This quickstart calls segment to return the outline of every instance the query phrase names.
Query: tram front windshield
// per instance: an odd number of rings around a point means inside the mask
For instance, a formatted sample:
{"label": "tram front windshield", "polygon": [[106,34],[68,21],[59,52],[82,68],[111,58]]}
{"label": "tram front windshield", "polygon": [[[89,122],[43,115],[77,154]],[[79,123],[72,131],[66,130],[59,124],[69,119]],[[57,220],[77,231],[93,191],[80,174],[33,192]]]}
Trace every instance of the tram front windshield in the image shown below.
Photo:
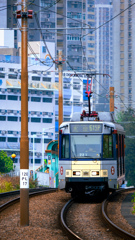
{"label": "tram front windshield", "polygon": [[101,158],[101,135],[71,135],[71,157],[74,158]]}

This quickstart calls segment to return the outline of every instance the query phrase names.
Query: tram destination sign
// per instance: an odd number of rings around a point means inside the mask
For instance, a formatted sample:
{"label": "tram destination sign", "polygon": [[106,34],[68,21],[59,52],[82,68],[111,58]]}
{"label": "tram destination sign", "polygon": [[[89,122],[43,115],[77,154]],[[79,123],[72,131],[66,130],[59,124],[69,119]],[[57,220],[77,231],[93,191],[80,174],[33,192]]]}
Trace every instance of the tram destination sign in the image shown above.
{"label": "tram destination sign", "polygon": [[70,124],[70,132],[73,133],[102,133],[102,124]]}

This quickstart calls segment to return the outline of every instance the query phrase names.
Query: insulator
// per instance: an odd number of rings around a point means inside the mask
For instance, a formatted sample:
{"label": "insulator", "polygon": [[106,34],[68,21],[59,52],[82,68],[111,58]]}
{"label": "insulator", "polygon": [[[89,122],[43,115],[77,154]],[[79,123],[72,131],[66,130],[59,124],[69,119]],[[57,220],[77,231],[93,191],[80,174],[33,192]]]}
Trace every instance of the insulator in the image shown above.
{"label": "insulator", "polygon": [[21,14],[17,14],[16,17],[17,18],[21,18]]}
{"label": "insulator", "polygon": [[29,14],[28,17],[29,18],[31,18],[32,20],[33,16]]}
{"label": "insulator", "polygon": [[32,14],[33,12],[33,10],[28,10],[28,14]]}
{"label": "insulator", "polygon": [[27,11],[28,13],[28,18],[31,18],[32,20],[33,16],[32,13],[33,15],[33,10],[29,10]]}
{"label": "insulator", "polygon": [[16,10],[16,14],[20,14],[21,12],[21,10]]}

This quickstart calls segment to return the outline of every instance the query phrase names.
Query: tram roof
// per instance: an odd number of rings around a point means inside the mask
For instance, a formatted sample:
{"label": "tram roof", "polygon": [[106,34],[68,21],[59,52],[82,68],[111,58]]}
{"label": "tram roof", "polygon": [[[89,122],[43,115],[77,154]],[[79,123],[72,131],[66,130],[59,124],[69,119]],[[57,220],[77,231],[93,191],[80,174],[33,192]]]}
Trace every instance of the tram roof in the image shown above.
{"label": "tram roof", "polygon": [[103,124],[105,128],[106,127],[109,127],[114,129],[120,132],[123,132],[124,134],[124,129],[120,124],[112,122],[106,121],[102,121],[98,120],[100,121],[84,121],[68,122],[64,122],[60,125],[60,129],[66,128],[69,127],[70,124],[75,124],[79,125],[78,124],[82,125],[83,123],[83,125],[90,124],[96,125],[97,124]]}

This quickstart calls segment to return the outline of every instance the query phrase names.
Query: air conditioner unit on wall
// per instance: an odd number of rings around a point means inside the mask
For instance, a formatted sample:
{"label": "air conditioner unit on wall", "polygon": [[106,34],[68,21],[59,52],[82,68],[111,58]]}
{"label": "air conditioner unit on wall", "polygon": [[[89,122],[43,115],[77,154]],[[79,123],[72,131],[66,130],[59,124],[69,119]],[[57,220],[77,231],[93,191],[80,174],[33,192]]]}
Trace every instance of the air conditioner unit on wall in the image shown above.
{"label": "air conditioner unit on wall", "polygon": [[5,135],[6,133],[5,129],[4,131],[3,129],[1,132],[2,135]]}
{"label": "air conditioner unit on wall", "polygon": [[7,89],[7,92],[10,93],[11,91],[11,89]]}
{"label": "air conditioner unit on wall", "polygon": [[14,131],[13,134],[15,137],[17,135],[17,131]]}
{"label": "air conditioner unit on wall", "polygon": [[6,112],[3,108],[1,111],[1,115],[2,113],[4,115]]}
{"label": "air conditioner unit on wall", "polygon": [[17,111],[15,110],[13,111],[14,115],[17,115]]}
{"label": "air conditioner unit on wall", "polygon": [[48,112],[48,116],[51,117],[52,115],[52,113],[50,112]]}

